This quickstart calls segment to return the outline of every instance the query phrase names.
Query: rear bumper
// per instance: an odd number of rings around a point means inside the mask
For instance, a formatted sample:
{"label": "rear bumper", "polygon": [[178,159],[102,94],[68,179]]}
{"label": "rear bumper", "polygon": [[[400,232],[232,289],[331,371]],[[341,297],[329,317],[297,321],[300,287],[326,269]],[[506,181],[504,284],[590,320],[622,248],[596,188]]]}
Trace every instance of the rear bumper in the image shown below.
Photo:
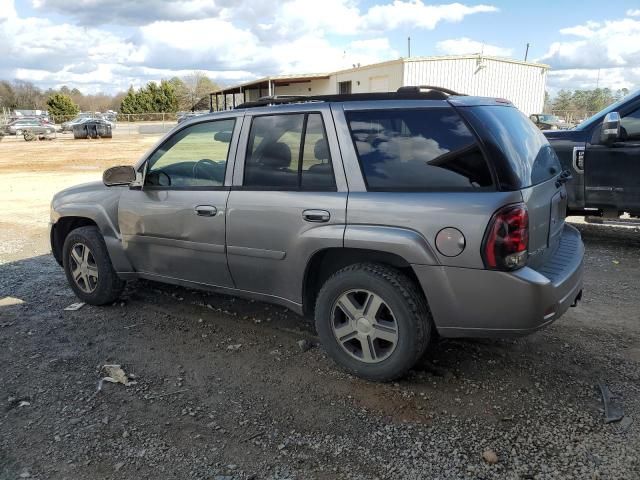
{"label": "rear bumper", "polygon": [[573,226],[565,225],[558,249],[547,263],[536,270],[526,267],[513,272],[507,272],[439,266],[412,265],[426,294],[438,333],[445,337],[475,337],[525,335],[541,328],[556,320],[581,298],[583,281],[583,265],[584,247],[579,233]]}

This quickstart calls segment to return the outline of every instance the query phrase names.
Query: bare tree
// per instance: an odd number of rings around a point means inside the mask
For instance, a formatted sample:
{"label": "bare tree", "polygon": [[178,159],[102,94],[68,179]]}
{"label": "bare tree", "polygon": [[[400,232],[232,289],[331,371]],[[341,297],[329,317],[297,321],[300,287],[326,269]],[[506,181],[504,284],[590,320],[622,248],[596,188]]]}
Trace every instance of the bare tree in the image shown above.
{"label": "bare tree", "polygon": [[208,94],[218,89],[217,84],[210,79],[203,71],[194,71],[182,79],[183,91],[179,93],[180,104],[182,109],[187,110],[193,110],[203,98],[208,97]]}

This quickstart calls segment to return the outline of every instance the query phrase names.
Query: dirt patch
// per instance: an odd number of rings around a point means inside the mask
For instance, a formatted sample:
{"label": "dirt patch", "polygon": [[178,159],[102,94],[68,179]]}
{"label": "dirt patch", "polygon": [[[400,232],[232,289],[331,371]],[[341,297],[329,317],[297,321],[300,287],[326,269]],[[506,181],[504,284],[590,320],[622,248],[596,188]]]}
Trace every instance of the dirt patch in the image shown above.
{"label": "dirt patch", "polygon": [[133,163],[158,140],[159,136],[155,135],[118,134],[114,132],[114,137],[110,139],[98,139],[74,140],[72,134],[57,134],[56,140],[48,141],[26,142],[20,137],[6,137],[0,145],[0,174],[15,173],[20,174],[36,172],[52,172],[79,173],[91,171],[101,171],[110,166],[117,165],[128,165]]}

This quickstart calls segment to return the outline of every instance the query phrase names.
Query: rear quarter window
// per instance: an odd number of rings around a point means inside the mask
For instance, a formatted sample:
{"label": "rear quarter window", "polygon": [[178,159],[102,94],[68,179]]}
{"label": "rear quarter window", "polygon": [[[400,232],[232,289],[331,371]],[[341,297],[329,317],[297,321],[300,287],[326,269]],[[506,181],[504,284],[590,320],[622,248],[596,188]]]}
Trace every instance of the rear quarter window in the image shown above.
{"label": "rear quarter window", "polygon": [[466,107],[459,109],[467,120],[471,123],[486,145],[494,145],[500,153],[501,160],[496,156],[495,161],[500,163],[495,166],[501,183],[505,188],[512,189],[525,188],[542,183],[558,175],[563,170],[555,152],[544,135],[524,114],[514,107],[510,106],[481,106],[479,107]]}
{"label": "rear quarter window", "polygon": [[425,191],[494,189],[491,172],[475,138],[463,120],[453,108],[435,108],[408,110],[371,110],[346,112],[346,117],[367,188],[374,191]]}

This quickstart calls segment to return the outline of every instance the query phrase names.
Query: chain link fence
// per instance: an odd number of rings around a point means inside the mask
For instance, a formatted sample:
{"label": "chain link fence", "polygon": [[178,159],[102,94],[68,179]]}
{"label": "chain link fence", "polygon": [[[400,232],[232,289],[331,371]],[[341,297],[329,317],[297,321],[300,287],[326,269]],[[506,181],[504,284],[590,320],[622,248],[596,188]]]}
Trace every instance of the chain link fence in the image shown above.
{"label": "chain link fence", "polygon": [[106,114],[85,113],[78,115],[53,115],[49,118],[54,124],[59,125],[77,118],[80,116],[84,117],[105,119],[114,122],[114,133],[123,134],[144,134],[153,135],[165,133],[176,125],[180,113],[167,113],[160,112],[156,113],[128,114],[119,113],[114,116]]}
{"label": "chain link fence", "polygon": [[577,125],[588,118],[598,112],[594,111],[574,110],[554,110],[552,109],[550,113],[559,117],[565,121],[565,122]]}
{"label": "chain link fence", "polygon": [[[120,113],[116,114],[116,121],[119,122],[170,122],[177,122],[177,120],[179,113],[164,113],[160,112],[158,113],[124,114]],[[54,124],[59,124],[78,118],[79,116],[93,118],[112,118],[107,114],[84,113],[76,115],[51,115],[50,119]]]}

